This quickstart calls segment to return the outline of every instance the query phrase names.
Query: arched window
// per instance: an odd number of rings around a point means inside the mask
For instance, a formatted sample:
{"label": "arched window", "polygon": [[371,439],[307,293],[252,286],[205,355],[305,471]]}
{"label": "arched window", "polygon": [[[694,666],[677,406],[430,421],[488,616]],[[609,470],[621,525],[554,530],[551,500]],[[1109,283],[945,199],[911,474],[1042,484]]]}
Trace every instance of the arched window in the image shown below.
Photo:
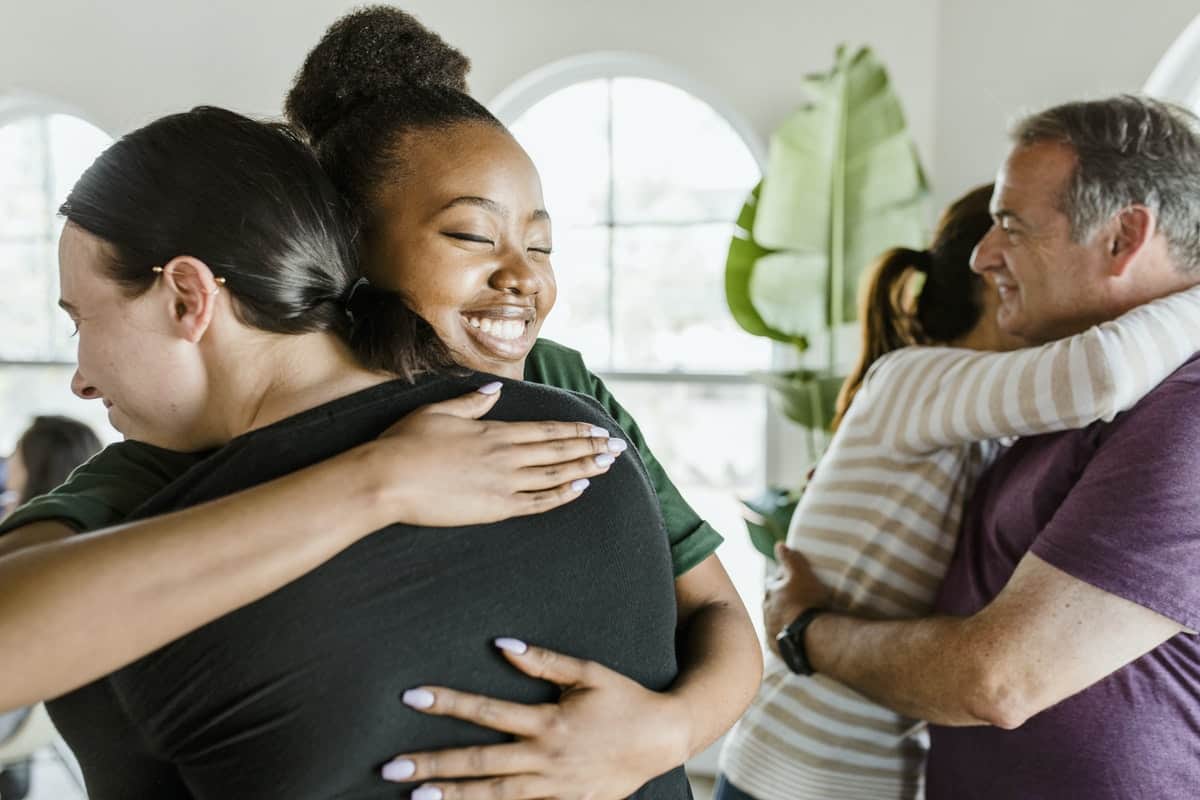
{"label": "arched window", "polygon": [[81,173],[113,139],[104,131],[55,103],[22,96],[0,97],[0,287],[0,409],[0,453],[6,453],[34,414],[57,413],[70,415],[90,423],[103,438],[114,438],[102,405],[79,400],[70,393],[69,382],[74,369],[75,351],[69,320],[58,307],[57,243],[63,222],[56,211]]}
{"label": "arched window", "polygon": [[577,349],[637,419],[656,454],[689,502],[727,537],[720,554],[749,603],[757,605],[762,585],[762,558],[749,546],[736,497],[760,488],[765,481],[766,398],[746,373],[770,366],[770,343],[743,333],[730,316],[724,298],[724,264],[735,217],[760,175],[761,147],[745,125],[684,76],[657,61],[626,54],[593,54],[550,65],[513,84],[491,106],[530,154],[541,174],[547,207],[553,221],[554,266],[559,286],[558,302],[543,329],[543,335]]}

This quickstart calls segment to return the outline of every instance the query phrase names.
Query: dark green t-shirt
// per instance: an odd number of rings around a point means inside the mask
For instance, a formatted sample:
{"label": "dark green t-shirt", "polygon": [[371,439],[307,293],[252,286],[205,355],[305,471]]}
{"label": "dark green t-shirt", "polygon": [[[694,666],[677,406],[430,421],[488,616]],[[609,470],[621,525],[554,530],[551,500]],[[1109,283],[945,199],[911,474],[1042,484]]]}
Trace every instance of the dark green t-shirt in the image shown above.
{"label": "dark green t-shirt", "polygon": [[[73,472],[63,485],[21,507],[0,525],[0,534],[30,523],[51,520],[64,522],[82,531],[96,530],[122,522],[131,512],[209,454],[172,452],[140,442],[129,441],[111,445]],[[594,398],[621,427],[629,442],[638,452],[656,491],[669,536],[675,577],[683,575],[714,552],[723,538],[687,504],[649,448],[634,419],[614,398],[602,381],[588,370],[579,352],[553,342],[538,339],[526,360],[525,380],[576,392]]]}

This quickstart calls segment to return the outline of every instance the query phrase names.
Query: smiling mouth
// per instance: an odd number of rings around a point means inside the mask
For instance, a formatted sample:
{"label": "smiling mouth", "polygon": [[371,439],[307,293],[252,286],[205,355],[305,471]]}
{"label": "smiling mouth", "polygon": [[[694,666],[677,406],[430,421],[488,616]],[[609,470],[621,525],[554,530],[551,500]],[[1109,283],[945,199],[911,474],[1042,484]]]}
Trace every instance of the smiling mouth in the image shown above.
{"label": "smiling mouth", "polygon": [[461,316],[468,334],[481,348],[493,355],[506,359],[523,357],[529,351],[536,315],[534,309],[530,307],[515,307],[484,312],[465,312]]}

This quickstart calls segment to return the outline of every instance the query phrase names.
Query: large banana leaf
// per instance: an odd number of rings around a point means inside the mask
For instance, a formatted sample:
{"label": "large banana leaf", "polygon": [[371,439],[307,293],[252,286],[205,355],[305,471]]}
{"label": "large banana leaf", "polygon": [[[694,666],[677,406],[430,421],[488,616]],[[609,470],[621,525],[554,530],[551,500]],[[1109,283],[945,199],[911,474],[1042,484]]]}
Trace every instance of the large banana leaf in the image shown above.
{"label": "large banana leaf", "polygon": [[[803,264],[808,255],[769,250],[754,240],[751,234],[762,182],[754,189],[740,213],[730,245],[726,268],[726,297],[732,314],[741,327],[749,333],[796,345],[801,351],[807,348],[806,332],[823,324],[824,270]],[[805,322],[792,322],[803,317]]]}
{"label": "large banana leaf", "polygon": [[866,47],[851,55],[839,47],[833,70],[803,80],[812,100],[793,113],[771,138],[766,176],[742,210],[727,262],[726,283],[728,303],[736,319],[748,332],[802,345],[814,329],[832,328],[856,318],[857,284],[863,272],[879,254],[891,246],[922,246],[926,238],[926,202],[928,187],[899,104],[883,67]]}

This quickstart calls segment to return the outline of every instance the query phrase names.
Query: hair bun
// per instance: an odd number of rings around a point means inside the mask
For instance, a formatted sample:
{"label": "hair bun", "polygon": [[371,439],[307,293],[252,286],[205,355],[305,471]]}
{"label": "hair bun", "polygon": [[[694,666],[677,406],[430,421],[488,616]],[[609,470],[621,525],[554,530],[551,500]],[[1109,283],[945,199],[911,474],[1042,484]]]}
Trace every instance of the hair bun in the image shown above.
{"label": "hair bun", "polygon": [[355,11],[337,20],[307,56],[285,101],[285,114],[291,123],[302,130],[314,144],[355,108],[398,86],[442,87],[467,92],[466,77],[470,67],[469,59],[408,13],[389,6],[370,6]]}

